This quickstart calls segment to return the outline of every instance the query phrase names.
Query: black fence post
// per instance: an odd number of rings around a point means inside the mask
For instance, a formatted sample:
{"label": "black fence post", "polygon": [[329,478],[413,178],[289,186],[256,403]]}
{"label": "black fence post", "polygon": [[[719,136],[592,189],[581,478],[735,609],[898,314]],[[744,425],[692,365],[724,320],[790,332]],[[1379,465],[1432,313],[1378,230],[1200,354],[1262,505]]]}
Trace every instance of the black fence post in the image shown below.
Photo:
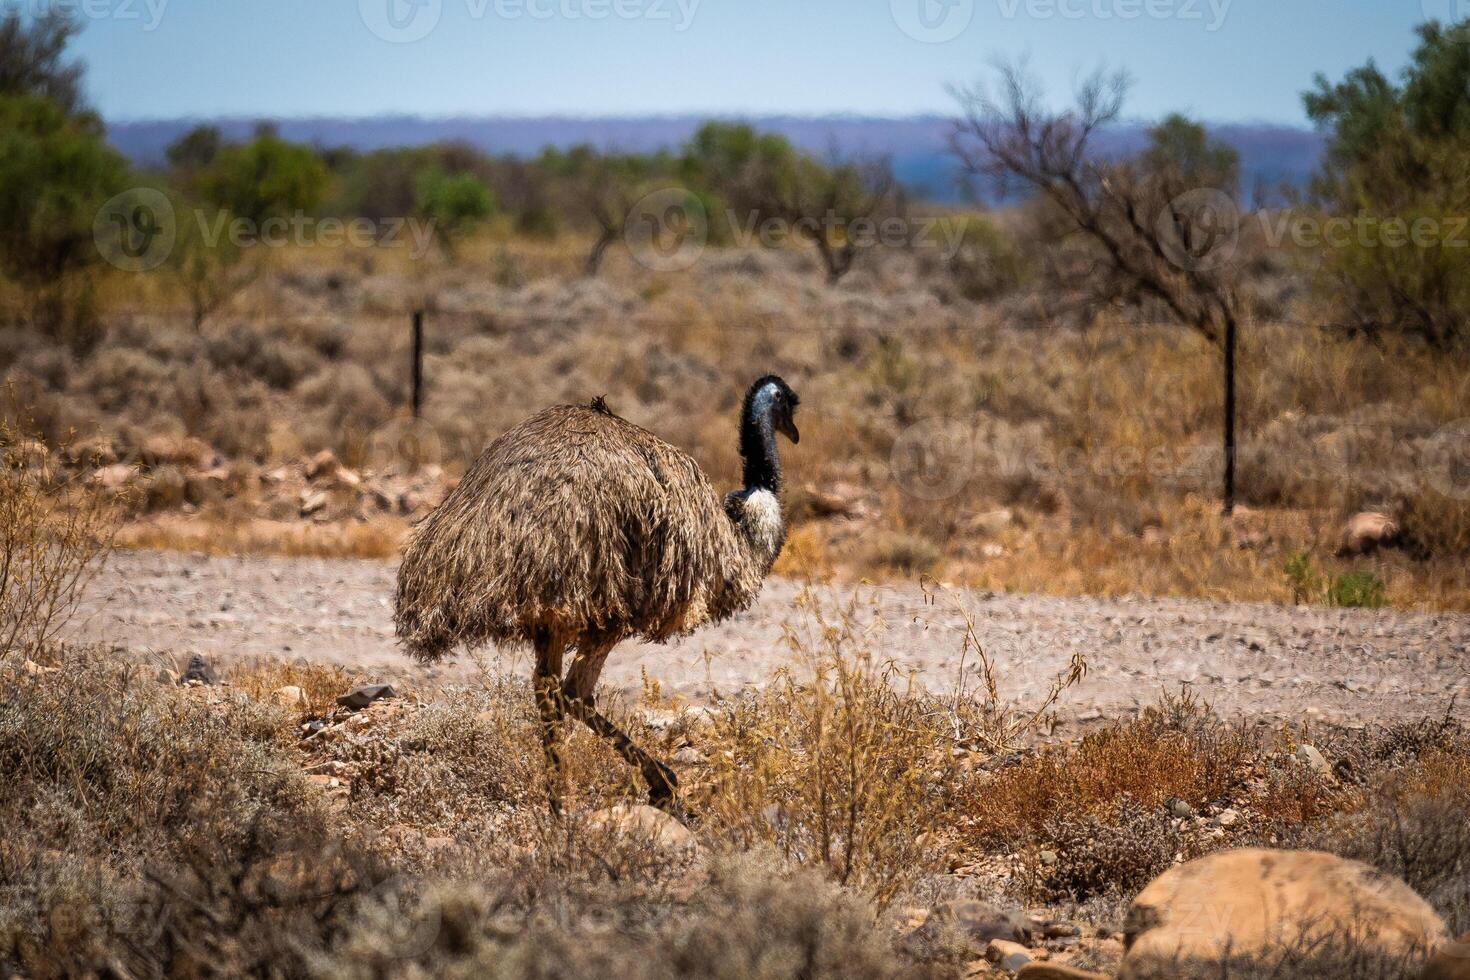
{"label": "black fence post", "polygon": [[422,399],[422,364],[423,342],[423,310],[414,310],[412,317],[412,368],[411,401],[413,418],[418,419],[421,413]]}

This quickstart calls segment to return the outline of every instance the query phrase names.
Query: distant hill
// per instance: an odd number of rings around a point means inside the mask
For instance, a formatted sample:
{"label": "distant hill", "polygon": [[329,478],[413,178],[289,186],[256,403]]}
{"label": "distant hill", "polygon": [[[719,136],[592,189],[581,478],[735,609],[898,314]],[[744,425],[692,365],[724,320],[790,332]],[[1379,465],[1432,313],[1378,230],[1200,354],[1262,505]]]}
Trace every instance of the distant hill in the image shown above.
{"label": "distant hill", "polygon": [[[621,118],[535,117],[446,117],[384,116],[360,118],[304,118],[275,120],[283,137],[303,142],[368,150],[449,140],[462,141],[496,154],[533,155],[548,145],[563,148],[579,143],[632,152],[678,147],[707,116],[658,116]],[[889,156],[898,177],[920,198],[951,203],[966,197],[947,147],[951,121],[942,115],[889,118],[838,115],[821,117],[765,116],[741,117],[761,129],[780,132],[801,147],[818,154]],[[1259,180],[1270,186],[1303,184],[1317,165],[1322,147],[1322,136],[1310,130],[1263,124],[1211,125],[1211,133],[1235,146],[1241,155],[1247,188]],[[206,122],[220,127],[228,138],[247,138],[258,121],[254,117],[113,122],[108,126],[109,140],[138,165],[161,163],[166,146],[191,127]],[[1144,124],[1126,124],[1105,133],[1099,147],[1106,152],[1132,149],[1143,142]]]}

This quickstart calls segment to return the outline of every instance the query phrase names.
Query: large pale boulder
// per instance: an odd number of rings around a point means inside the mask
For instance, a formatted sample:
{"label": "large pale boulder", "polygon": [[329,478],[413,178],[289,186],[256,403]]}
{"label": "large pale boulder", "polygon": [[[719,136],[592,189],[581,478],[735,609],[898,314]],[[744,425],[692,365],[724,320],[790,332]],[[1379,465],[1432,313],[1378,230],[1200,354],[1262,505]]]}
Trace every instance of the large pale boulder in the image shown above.
{"label": "large pale boulder", "polygon": [[1155,879],[1133,900],[1125,925],[1126,952],[1120,979],[1220,976],[1222,961],[1231,958],[1272,961],[1281,950],[1302,949],[1312,943],[1384,954],[1389,957],[1426,953],[1448,940],[1445,925],[1432,908],[1407,885],[1364,864],[1321,852],[1242,849],[1212,854],[1170,869]]}
{"label": "large pale boulder", "polygon": [[1341,556],[1369,554],[1383,547],[1396,546],[1400,541],[1400,527],[1390,516],[1379,512],[1365,511],[1353,515],[1345,525],[1337,554]]}
{"label": "large pale boulder", "polygon": [[1470,933],[1466,933],[1454,941],[1442,945],[1436,954],[1427,965],[1422,975],[1422,980],[1470,980]]}

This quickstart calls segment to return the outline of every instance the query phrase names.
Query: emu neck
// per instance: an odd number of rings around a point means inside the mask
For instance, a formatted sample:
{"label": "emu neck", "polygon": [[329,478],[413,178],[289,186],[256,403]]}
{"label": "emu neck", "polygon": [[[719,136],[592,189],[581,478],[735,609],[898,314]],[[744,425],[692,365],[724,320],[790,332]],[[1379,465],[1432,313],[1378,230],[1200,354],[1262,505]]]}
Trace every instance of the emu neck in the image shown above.
{"label": "emu neck", "polygon": [[746,490],[765,490],[778,494],[781,488],[781,470],[774,432],[770,416],[770,405],[757,399],[747,406],[743,414],[740,432],[740,452],[743,459],[743,478]]}

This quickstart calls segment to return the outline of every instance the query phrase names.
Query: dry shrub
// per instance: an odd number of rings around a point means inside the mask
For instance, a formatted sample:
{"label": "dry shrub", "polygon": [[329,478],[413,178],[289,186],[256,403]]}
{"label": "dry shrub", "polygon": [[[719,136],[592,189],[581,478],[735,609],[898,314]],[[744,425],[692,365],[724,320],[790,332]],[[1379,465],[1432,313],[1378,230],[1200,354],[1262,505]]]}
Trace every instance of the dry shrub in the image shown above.
{"label": "dry shrub", "polygon": [[1125,799],[1107,819],[1086,815],[1063,814],[1048,820],[1039,834],[1055,856],[1055,862],[1043,866],[1035,854],[1030,857],[1029,890],[1046,898],[1082,901],[1095,896],[1125,897],[1133,894],[1170,866],[1184,844],[1166,809]]}
{"label": "dry shrub", "polygon": [[952,737],[940,702],[899,690],[900,679],[892,665],[875,664],[866,652],[852,608],[826,611],[806,597],[811,614],[800,626],[788,626],[788,641],[812,675],[799,681],[791,672],[714,714],[704,749],[710,760],[708,794],[694,797],[712,835],[746,846],[767,841],[793,861],[824,867],[841,883],[859,886],[882,902],[933,868],[944,856],[925,834],[946,825]]}
{"label": "dry shrub", "polygon": [[322,715],[335,709],[335,698],[351,689],[353,681],[341,666],[305,662],[289,663],[273,658],[255,658],[242,665],[232,667],[226,675],[230,684],[255,701],[271,703],[271,693],[283,687],[299,687],[305,696],[305,703],[299,707],[302,715]]}
{"label": "dry shrub", "polygon": [[35,657],[49,645],[64,624],[109,547],[118,516],[116,508],[99,487],[59,467],[56,456],[42,442],[26,438],[15,425],[0,416],[0,662],[15,657]]}
{"label": "dry shrub", "polygon": [[966,830],[980,841],[1013,842],[1046,838],[1047,829],[1060,819],[1091,819],[1115,823],[1130,807],[1162,810],[1172,797],[1196,805],[1224,796],[1241,778],[1241,768],[1248,760],[1254,746],[1243,730],[1225,725],[1210,712],[1209,707],[1186,692],[1177,697],[1167,696],[1133,722],[1113,725],[1085,736],[1078,745],[1046,750],[968,787],[960,806]]}
{"label": "dry shrub", "polygon": [[1435,906],[1455,936],[1470,929],[1470,805],[1470,732],[1447,716],[1440,720],[1396,725],[1358,737],[1356,751],[1340,751],[1361,785],[1363,805],[1314,829],[1306,836],[1304,844],[1361,860],[1406,881]]}
{"label": "dry shrub", "polygon": [[937,976],[903,960],[886,941],[870,906],[810,871],[787,871],[770,859],[757,856],[720,856],[710,860],[706,876],[686,899],[647,904],[644,882],[600,878],[592,868],[593,887],[579,887],[577,878],[544,879],[431,885],[419,895],[388,894],[367,905],[350,930],[313,964],[322,975],[346,978],[407,977],[421,976],[523,978],[621,975],[636,980],[775,980],[792,977],[858,979]]}
{"label": "dry shrub", "polygon": [[254,971],[291,972],[300,942],[316,942],[340,897],[364,885],[367,862],[350,861],[332,842],[326,810],[279,743],[284,717],[240,699],[211,705],[192,690],[157,685],[149,671],[80,654],[65,658],[56,673],[0,677],[0,763],[7,775],[0,799],[0,822],[7,828],[0,850],[0,969],[31,976],[236,974]]}

